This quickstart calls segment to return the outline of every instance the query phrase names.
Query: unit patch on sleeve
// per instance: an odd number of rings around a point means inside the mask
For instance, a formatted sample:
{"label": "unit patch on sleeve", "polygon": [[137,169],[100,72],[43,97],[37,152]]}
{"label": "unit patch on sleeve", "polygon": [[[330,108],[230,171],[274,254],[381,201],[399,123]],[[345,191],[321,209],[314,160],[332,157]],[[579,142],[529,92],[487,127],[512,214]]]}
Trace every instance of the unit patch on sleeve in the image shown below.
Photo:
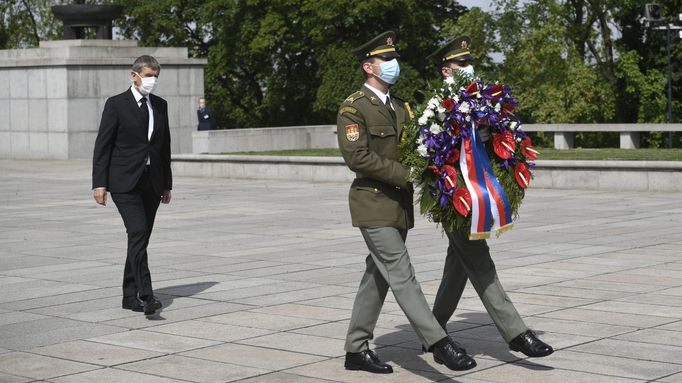
{"label": "unit patch on sleeve", "polygon": [[345,106],[347,107],[344,107],[339,110],[339,115],[341,115],[347,112],[348,113],[355,114],[357,113],[357,109],[353,107]]}
{"label": "unit patch on sleeve", "polygon": [[345,126],[346,137],[349,142],[353,142],[358,140],[360,135],[359,130],[359,125],[357,124],[350,124]]}

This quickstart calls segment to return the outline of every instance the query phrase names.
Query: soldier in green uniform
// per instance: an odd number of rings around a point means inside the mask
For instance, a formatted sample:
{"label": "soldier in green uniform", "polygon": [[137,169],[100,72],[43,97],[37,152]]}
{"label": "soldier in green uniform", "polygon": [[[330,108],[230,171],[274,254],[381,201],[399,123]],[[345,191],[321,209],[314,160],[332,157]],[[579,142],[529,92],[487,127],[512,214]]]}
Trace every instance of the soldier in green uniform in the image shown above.
{"label": "soldier in green uniform", "polygon": [[[449,242],[442,280],[434,304],[433,313],[444,329],[456,308],[468,280],[470,280],[490,316],[501,334],[512,350],[521,352],[530,357],[540,357],[550,355],[553,351],[552,347],[543,342],[527,327],[504,290],[499,280],[485,240],[470,240],[467,234],[446,231]],[[474,59],[470,52],[470,37],[461,36],[448,43],[427,57],[435,64],[443,78],[452,77],[456,71],[461,71],[473,78],[474,72],[472,63]],[[490,140],[489,127],[479,130],[483,142]]]}
{"label": "soldier in green uniform", "polygon": [[398,144],[403,123],[408,119],[409,105],[389,93],[389,87],[397,81],[400,71],[395,47],[396,35],[389,30],[354,50],[360,62],[366,81],[362,88],[348,97],[338,109],[337,128],[339,145],[346,164],[357,175],[349,190],[349,203],[353,226],[359,227],[370,252],[366,259],[366,270],[360,284],[354,304],[345,346],[346,353],[345,367],[350,370],[363,370],[375,373],[392,373],[392,367],[379,359],[375,352],[369,349],[369,343],[389,287],[414,328],[424,347],[433,351],[435,361],[453,370],[465,370],[475,367],[476,363],[463,348],[450,339],[432,313],[416,279],[405,244],[408,229],[413,228],[413,189],[407,181],[408,171],[399,162]]}

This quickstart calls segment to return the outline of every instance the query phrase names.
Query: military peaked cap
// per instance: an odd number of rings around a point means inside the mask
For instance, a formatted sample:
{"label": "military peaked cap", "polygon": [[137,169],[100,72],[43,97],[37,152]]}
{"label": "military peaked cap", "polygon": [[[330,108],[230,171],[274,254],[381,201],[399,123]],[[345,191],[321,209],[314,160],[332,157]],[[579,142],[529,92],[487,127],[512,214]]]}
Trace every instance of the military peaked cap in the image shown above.
{"label": "military peaked cap", "polygon": [[470,52],[471,39],[467,36],[459,36],[434,52],[427,57],[427,59],[432,60],[437,66],[449,61],[457,61],[461,62],[468,61],[473,61],[474,59]]}
{"label": "military peaked cap", "polygon": [[396,36],[395,32],[391,31],[386,31],[360,46],[354,49],[353,52],[360,61],[373,57],[379,57],[383,59],[390,60],[394,58],[400,57],[395,48]]}

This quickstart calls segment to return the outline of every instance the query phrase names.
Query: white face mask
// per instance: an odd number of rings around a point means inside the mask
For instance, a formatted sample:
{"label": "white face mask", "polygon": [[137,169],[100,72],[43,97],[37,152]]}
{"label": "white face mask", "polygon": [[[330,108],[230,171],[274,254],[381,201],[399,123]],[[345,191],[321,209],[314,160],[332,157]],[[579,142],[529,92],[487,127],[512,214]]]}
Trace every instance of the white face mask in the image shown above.
{"label": "white face mask", "polygon": [[459,71],[466,75],[470,77],[474,77],[475,75],[475,73],[473,65],[469,65],[466,67],[462,68],[458,68]]}
{"label": "white face mask", "polygon": [[142,95],[146,96],[153,92],[157,85],[158,85],[158,81],[157,77],[151,76],[153,77],[142,77],[139,73],[133,72],[136,75],[141,79],[141,83],[139,87],[137,87],[139,91]]}

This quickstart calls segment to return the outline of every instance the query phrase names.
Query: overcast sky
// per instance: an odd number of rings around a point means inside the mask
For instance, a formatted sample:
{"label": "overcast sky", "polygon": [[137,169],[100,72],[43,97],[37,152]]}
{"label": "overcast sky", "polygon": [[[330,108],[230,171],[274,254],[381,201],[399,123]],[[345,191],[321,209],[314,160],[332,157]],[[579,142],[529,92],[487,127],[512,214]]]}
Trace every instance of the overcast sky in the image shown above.
{"label": "overcast sky", "polygon": [[491,10],[492,8],[492,4],[493,0],[458,0],[458,3],[469,8],[474,7],[478,7],[485,11]]}

